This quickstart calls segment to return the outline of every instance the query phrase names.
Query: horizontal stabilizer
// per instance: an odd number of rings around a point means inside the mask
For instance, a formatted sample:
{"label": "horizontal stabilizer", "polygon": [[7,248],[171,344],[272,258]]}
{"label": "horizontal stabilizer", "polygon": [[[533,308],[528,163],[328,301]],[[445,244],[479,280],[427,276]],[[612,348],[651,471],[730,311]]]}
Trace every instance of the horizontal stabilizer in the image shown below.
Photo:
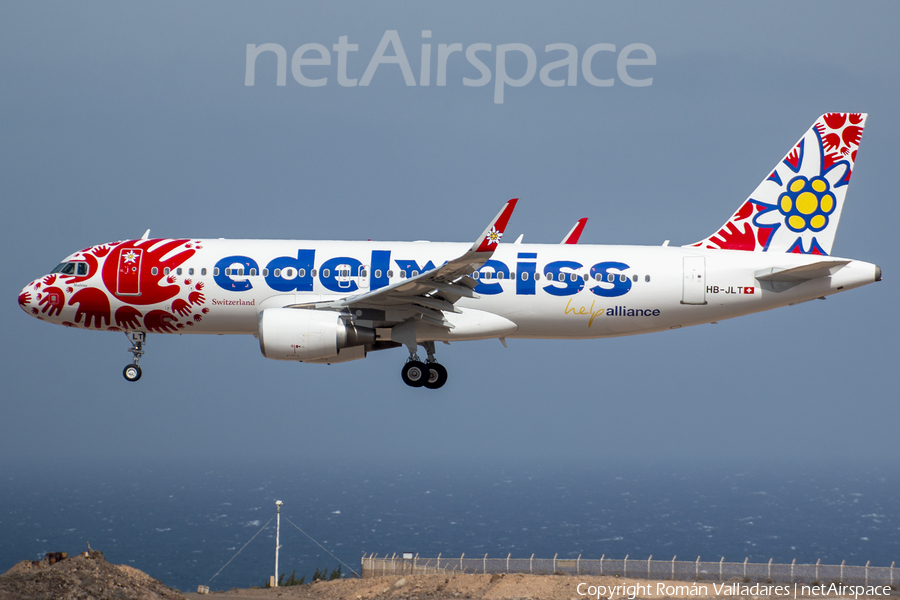
{"label": "horizontal stabilizer", "polygon": [[791,268],[784,268],[774,267],[765,269],[758,271],[754,274],[755,278],[760,281],[781,282],[798,282],[830,276],[851,262],[847,260],[826,260]]}

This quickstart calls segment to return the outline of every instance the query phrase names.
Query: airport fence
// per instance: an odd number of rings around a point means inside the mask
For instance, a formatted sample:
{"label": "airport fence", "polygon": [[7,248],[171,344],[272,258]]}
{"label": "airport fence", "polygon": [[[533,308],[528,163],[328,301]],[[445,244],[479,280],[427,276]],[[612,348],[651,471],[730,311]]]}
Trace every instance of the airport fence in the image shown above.
{"label": "airport fence", "polygon": [[394,575],[470,573],[474,574],[513,573],[548,574],[584,576],[613,576],[640,579],[688,581],[740,581],[748,583],[793,583],[817,585],[837,583],[845,585],[890,586],[895,589],[900,580],[900,570],[895,569],[895,563],[885,567],[847,565],[844,560],[840,565],[811,564],[783,563],[751,563],[746,559],[742,562],[726,562],[723,558],[716,562],[693,561],[663,560],[625,558],[621,559],[585,559],[580,556],[574,559],[544,558],[512,558],[510,554],[504,558],[466,558],[464,554],[457,558],[442,557],[439,553],[438,558],[422,558],[417,554],[406,553],[380,557],[375,554],[362,556],[362,577]]}

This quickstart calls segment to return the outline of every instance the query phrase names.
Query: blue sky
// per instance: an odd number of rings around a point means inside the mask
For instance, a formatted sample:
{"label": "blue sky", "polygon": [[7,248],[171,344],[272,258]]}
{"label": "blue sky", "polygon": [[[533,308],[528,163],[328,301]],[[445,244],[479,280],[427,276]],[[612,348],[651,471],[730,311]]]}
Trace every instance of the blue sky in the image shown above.
{"label": "blue sky", "polygon": [[[894,31],[900,12],[896,3],[798,2],[794,3],[498,2],[439,3],[183,2],[7,3],[0,8],[0,192],[4,209],[0,237],[5,264],[1,378],[5,389],[0,426],[0,457],[49,461],[62,450],[90,458],[173,459],[287,456],[310,459],[429,460],[638,460],[863,461],[896,457],[897,392],[896,229],[900,214],[895,197],[899,41]],[[29,319],[13,302],[20,288],[72,252],[93,244],[139,236],[149,227],[155,236],[471,241],[508,198],[521,198],[506,235],[534,242],[557,242],[579,217],[590,217],[583,244],[687,244],[706,237],[725,221],[819,114],[833,110],[870,113],[833,253],[880,264],[886,281],[828,299],[712,325],[631,338],[587,341],[470,341],[439,349],[451,381],[438,392],[409,389],[399,379],[403,350],[374,353],[367,360],[331,367],[266,361],[252,337],[150,335],[140,383],[125,383],[120,370],[130,360],[124,335],[66,329]],[[538,76],[523,87],[507,86],[498,105],[495,85],[465,86],[480,73],[455,53],[448,62],[447,86],[408,86],[398,65],[381,65],[368,86],[344,87],[337,80],[337,52],[330,66],[303,67],[311,77],[329,77],[323,87],[302,87],[288,68],[286,85],[277,87],[273,58],[259,59],[254,86],[245,86],[246,44],[280,44],[290,58],[302,44],[336,45],[343,35],[360,49],[348,56],[347,77],[361,79],[385,32],[396,30],[417,80],[422,43],[439,44],[526,44],[545,66],[547,44],[572,44],[582,53],[594,44],[644,44],[653,49],[657,64],[629,67],[634,77],[653,80],[645,87],[629,87],[617,73],[614,53],[598,53],[595,76],[615,79],[612,87],[591,86],[579,71],[576,86],[547,87]],[[512,78],[525,73],[524,55],[511,50],[506,68]],[[494,72],[495,51],[480,54]]]}

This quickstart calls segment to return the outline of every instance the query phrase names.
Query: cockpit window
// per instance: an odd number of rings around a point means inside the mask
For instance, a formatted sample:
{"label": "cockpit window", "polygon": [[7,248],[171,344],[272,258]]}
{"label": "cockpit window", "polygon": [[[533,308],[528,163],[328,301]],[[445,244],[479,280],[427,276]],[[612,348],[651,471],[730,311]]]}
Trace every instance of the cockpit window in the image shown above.
{"label": "cockpit window", "polygon": [[64,262],[59,264],[51,273],[59,273],[67,275],[74,275],[83,276],[88,275],[88,263],[72,261],[73,262]]}

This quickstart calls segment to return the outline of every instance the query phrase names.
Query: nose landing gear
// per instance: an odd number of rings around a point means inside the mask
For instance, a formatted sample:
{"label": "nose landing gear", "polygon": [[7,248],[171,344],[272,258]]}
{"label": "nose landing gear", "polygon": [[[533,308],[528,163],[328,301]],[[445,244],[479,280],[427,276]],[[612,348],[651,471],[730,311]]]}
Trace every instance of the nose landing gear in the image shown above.
{"label": "nose landing gear", "polygon": [[428,341],[421,344],[428,354],[426,362],[421,362],[417,354],[411,352],[410,358],[402,368],[401,375],[404,383],[412,387],[424,387],[430,389],[437,389],[443,386],[448,378],[448,373],[446,368],[435,360],[434,356],[435,346],[433,341]]}
{"label": "nose landing gear", "polygon": [[125,367],[123,371],[123,375],[129,382],[134,382],[140,379],[142,371],[139,365],[140,358],[144,353],[143,347],[146,340],[146,333],[142,332],[126,332],[126,335],[133,346],[127,350],[133,354],[133,363]]}

